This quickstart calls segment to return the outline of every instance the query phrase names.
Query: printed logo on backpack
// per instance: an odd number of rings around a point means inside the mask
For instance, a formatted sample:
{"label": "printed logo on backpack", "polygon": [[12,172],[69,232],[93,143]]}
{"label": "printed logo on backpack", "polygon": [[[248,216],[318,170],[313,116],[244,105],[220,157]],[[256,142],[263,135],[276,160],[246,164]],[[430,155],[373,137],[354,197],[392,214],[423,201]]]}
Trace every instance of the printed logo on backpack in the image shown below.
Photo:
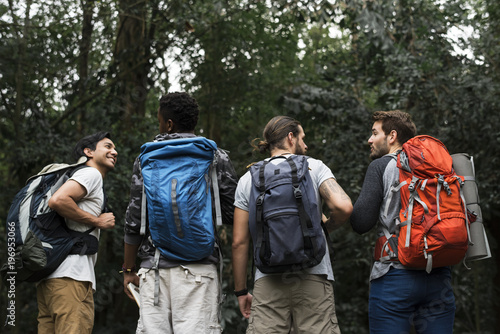
{"label": "printed logo on backpack", "polygon": [[268,160],[262,161],[251,166],[252,185],[249,206],[249,225],[254,247],[254,261],[257,268],[264,273],[277,273],[289,271],[297,271],[314,266],[320,263],[325,254],[326,244],[321,225],[320,207],[318,205],[317,198],[309,171],[309,167],[306,156],[298,155],[293,155],[287,158],[283,157],[275,157],[271,159],[283,159],[277,165]]}
{"label": "printed logo on backpack", "polygon": [[456,174],[452,166],[452,158],[444,145],[438,139],[424,135],[414,137],[405,143],[397,158],[397,165],[399,169],[399,184],[390,189],[394,192],[400,191],[401,207],[396,234],[391,236],[388,231],[384,231],[385,235],[378,240],[375,250],[375,259],[380,261],[397,260],[406,267],[424,269],[429,272],[434,268],[458,264],[464,257],[469,243],[469,221],[462,189],[464,182],[463,177]]}

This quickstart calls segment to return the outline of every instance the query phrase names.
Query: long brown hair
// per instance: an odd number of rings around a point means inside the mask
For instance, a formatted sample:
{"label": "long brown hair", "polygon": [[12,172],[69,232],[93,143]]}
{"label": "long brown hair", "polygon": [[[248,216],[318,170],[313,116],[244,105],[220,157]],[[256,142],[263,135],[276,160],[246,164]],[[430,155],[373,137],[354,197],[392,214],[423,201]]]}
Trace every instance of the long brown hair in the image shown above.
{"label": "long brown hair", "polygon": [[286,116],[276,116],[269,121],[265,127],[263,133],[264,140],[260,140],[259,138],[253,139],[252,146],[261,153],[264,153],[269,150],[270,151],[276,148],[280,149],[284,149],[283,141],[291,131],[294,136],[298,136],[300,123],[296,120],[290,117]]}

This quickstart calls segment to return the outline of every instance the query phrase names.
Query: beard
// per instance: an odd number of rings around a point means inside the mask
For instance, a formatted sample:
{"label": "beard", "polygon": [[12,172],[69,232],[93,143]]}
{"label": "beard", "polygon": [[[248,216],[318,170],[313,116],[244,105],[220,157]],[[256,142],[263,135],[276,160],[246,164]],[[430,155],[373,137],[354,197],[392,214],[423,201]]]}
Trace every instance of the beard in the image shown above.
{"label": "beard", "polygon": [[303,149],[298,143],[298,141],[295,145],[295,154],[298,155],[306,155],[306,150]]}
{"label": "beard", "polygon": [[387,143],[387,137],[386,140],[384,142],[377,146],[376,145],[372,145],[372,151],[370,154],[370,158],[373,160],[377,159],[389,153],[389,147]]}

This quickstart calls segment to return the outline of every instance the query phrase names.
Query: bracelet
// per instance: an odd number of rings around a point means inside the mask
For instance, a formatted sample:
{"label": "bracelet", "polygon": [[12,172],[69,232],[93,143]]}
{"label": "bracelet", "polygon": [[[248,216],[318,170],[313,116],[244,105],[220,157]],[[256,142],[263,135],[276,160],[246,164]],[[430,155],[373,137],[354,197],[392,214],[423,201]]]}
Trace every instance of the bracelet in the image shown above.
{"label": "bracelet", "polygon": [[246,288],[243,289],[238,291],[234,291],[234,295],[237,297],[243,296],[248,294],[248,289]]}
{"label": "bracelet", "polygon": [[136,267],[135,265],[130,268],[126,268],[124,263],[122,266],[122,270],[118,272],[121,273],[127,273],[136,272]]}

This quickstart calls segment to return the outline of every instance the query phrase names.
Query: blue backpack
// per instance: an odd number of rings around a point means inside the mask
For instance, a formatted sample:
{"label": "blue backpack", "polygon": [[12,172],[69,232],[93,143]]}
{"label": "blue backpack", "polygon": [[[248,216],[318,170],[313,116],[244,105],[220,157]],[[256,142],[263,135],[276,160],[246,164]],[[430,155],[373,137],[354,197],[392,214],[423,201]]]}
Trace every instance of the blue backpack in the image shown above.
{"label": "blue backpack", "polygon": [[218,191],[214,155],[217,148],[216,143],[203,137],[189,137],[191,138],[170,139],[162,141],[145,143],[141,148],[140,160],[142,172],[145,196],[143,196],[141,234],[145,232],[146,207],[152,242],[155,247],[165,258],[178,261],[198,261],[214,253],[215,229],[212,214],[212,198],[210,188],[211,179],[214,184],[213,188],[216,199],[215,204],[217,225],[221,225],[220,204],[218,200]]}
{"label": "blue backpack", "polygon": [[0,270],[4,279],[14,275],[18,281],[36,282],[46,277],[56,270],[69,254],[79,254],[84,255],[95,254],[98,249],[98,239],[89,233],[96,228],[91,228],[85,232],[72,231],[68,228],[63,217],[48,207],[48,203],[52,195],[78,170],[85,167],[86,158],[73,165],[63,164],[52,164],[45,167],[36,175],[29,178],[26,185],[17,193],[9,210],[7,218],[7,226],[8,260]]}
{"label": "blue backpack", "polygon": [[[252,182],[251,193],[249,205],[249,227],[253,242],[255,266],[263,273],[280,273],[290,271],[299,271],[319,264],[325,254],[326,244],[316,193],[309,171],[307,156],[299,155],[292,155],[287,158],[282,156],[258,162],[250,167]],[[279,164],[269,163],[275,159],[284,159]]]}

